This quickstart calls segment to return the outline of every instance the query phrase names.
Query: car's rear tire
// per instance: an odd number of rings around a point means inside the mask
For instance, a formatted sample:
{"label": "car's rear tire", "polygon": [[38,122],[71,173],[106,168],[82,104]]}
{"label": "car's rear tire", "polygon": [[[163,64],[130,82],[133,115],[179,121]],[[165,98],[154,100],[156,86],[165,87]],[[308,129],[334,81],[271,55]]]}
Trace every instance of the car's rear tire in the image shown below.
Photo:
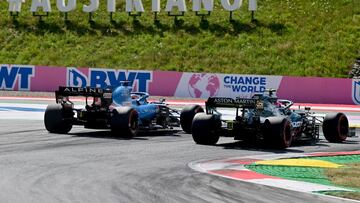
{"label": "car's rear tire", "polygon": [[195,105],[191,106],[187,106],[183,109],[182,110],[180,116],[180,123],[183,130],[184,131],[189,134],[191,133],[193,119],[196,114],[202,112],[204,112],[203,108],[199,105]]}
{"label": "car's rear tire", "polygon": [[71,109],[67,110],[65,110],[63,106],[60,104],[51,104],[53,105],[48,105],[45,111],[44,118],[44,120],[45,128],[51,133],[65,134],[69,132],[72,128],[72,125],[71,120],[73,116],[73,113]]}
{"label": "car's rear tire", "polygon": [[203,113],[200,113],[196,114],[193,120],[192,127],[192,136],[195,143],[205,145],[213,145],[217,143],[219,139],[219,130],[221,127],[221,122],[219,118],[216,115]]}
{"label": "car's rear tire", "polygon": [[347,118],[345,114],[341,113],[330,113],[325,116],[323,123],[323,132],[324,136],[329,142],[338,143],[345,141],[348,135],[349,129],[349,123]]}
{"label": "car's rear tire", "polygon": [[292,141],[291,123],[287,118],[281,117],[268,117],[264,124],[265,126],[265,143],[270,145],[270,147],[278,149],[284,149],[290,146]]}
{"label": "car's rear tire", "polygon": [[130,107],[119,107],[113,110],[113,114],[111,120],[111,131],[114,136],[119,137],[127,138],[131,138],[137,135],[139,129],[138,120],[138,112],[134,109]]}

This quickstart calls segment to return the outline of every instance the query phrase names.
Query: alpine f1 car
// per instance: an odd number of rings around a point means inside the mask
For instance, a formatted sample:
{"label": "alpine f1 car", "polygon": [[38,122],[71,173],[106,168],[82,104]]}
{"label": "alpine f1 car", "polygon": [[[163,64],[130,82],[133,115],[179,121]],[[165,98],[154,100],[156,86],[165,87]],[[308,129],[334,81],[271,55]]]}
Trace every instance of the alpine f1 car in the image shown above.
{"label": "alpine f1 car", "polygon": [[[48,105],[44,117],[44,123],[47,130],[51,133],[67,133],[71,130],[73,125],[82,125],[86,128],[95,129],[110,129],[115,136],[124,137],[132,137],[136,135],[139,130],[146,130],[171,129],[180,126],[180,113],[176,110],[168,107],[163,98],[158,102],[147,102],[149,94],[144,92],[133,92],[128,82],[124,82],[113,90],[111,89],[72,87],[59,87],[59,90],[55,92],[56,104]],[[84,96],[86,104],[84,108],[76,108],[74,104],[69,98],[75,96]],[[186,123],[181,125],[190,130],[191,124]],[[194,109],[193,116],[196,114]],[[190,110],[186,113],[191,113]]]}
{"label": "alpine f1 car", "polygon": [[[209,97],[205,104],[206,108],[206,113],[197,113],[193,119],[191,132],[194,140],[197,144],[212,145],[216,144],[221,136],[228,136],[233,137],[237,140],[254,141],[261,141],[270,147],[277,148],[288,148],[294,140],[319,140],[319,131],[321,124],[324,137],[330,142],[342,142],[346,140],[349,132],[349,124],[346,115],[342,113],[331,113],[323,116],[310,112],[310,107],[305,107],[305,110],[292,110],[289,108],[293,105],[293,101],[278,99],[274,94],[275,90],[268,90],[268,93],[260,94],[256,94],[251,98],[239,98]],[[223,109],[230,108],[235,109],[235,118],[225,118],[226,116],[221,113],[219,108]]]}

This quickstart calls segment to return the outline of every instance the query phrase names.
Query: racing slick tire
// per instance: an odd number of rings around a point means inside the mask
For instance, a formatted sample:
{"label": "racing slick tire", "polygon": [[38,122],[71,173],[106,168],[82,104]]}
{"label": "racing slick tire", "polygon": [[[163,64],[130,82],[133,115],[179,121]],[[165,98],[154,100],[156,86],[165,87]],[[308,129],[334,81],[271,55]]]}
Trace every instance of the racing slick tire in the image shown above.
{"label": "racing slick tire", "polygon": [[202,112],[204,112],[203,108],[199,105],[195,105],[191,106],[187,106],[183,109],[182,110],[180,116],[180,123],[183,130],[186,133],[190,134],[191,132],[193,119],[196,114]]}
{"label": "racing slick tire", "polygon": [[284,149],[290,146],[292,141],[291,123],[287,118],[281,117],[268,117],[264,124],[266,126],[265,129],[265,140],[266,144],[270,144],[270,148],[271,147],[278,149]]}
{"label": "racing slick tire", "polygon": [[323,123],[323,133],[325,138],[330,142],[335,143],[339,143],[345,141],[348,135],[349,129],[349,123],[347,118],[345,114],[341,113],[330,113],[325,116]]}
{"label": "racing slick tire", "polygon": [[45,128],[51,133],[65,134],[69,132],[72,128],[72,125],[71,120],[74,114],[72,111],[72,109],[66,110],[64,108],[61,104],[51,104],[53,105],[48,105],[45,111],[44,118],[44,120]]}
{"label": "racing slick tire", "polygon": [[199,114],[196,114],[193,120],[192,127],[192,136],[195,143],[203,145],[214,145],[218,142],[219,138],[219,136],[218,132],[221,127],[221,122],[218,116],[211,114],[201,113],[197,113]]}
{"label": "racing slick tire", "polygon": [[111,131],[114,136],[126,138],[131,138],[137,135],[139,129],[138,120],[138,112],[134,109],[130,107],[121,107],[113,109],[113,113],[110,126],[111,126]]}

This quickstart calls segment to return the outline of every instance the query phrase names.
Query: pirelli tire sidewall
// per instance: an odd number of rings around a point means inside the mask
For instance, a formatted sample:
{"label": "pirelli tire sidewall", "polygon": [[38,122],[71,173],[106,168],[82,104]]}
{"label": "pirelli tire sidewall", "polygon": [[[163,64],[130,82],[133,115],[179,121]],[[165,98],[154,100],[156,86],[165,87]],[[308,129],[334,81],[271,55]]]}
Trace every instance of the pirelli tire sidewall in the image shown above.
{"label": "pirelli tire sidewall", "polygon": [[136,136],[139,130],[139,126],[138,119],[139,117],[138,113],[134,108],[130,107],[118,107],[114,109],[113,108],[112,115],[110,125],[112,134],[117,137],[130,138]]}
{"label": "pirelli tire sidewall", "polygon": [[60,104],[52,104],[47,106],[46,111],[45,109],[44,120],[45,128],[51,133],[65,134],[69,132],[72,128],[72,119],[74,114],[72,110],[72,108],[66,108],[66,109]]}
{"label": "pirelli tire sidewall", "polygon": [[201,113],[197,113],[194,118],[192,124],[192,136],[195,143],[205,145],[214,145],[218,142],[219,138],[219,131],[221,128],[221,121],[219,117],[219,116],[211,114]]}
{"label": "pirelli tire sidewall", "polygon": [[349,131],[349,123],[347,118],[345,114],[341,113],[331,113],[326,115],[324,119],[322,129],[323,127],[323,132],[324,136],[329,142],[338,143],[345,141],[348,135]]}
{"label": "pirelli tire sidewall", "polygon": [[284,149],[290,146],[292,146],[291,145],[293,136],[291,123],[288,118],[284,117],[268,117],[265,122],[264,124],[265,132],[264,139],[265,137],[265,142],[269,147],[279,149]]}

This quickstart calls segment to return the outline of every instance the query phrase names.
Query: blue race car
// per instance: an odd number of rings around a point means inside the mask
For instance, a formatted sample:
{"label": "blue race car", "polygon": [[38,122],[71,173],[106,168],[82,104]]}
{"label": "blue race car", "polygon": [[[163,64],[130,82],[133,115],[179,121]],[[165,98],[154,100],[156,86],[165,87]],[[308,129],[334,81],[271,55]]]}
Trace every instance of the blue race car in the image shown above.
{"label": "blue race car", "polygon": [[[305,110],[291,110],[290,108],[294,102],[287,100],[280,100],[274,94],[275,90],[267,90],[268,94],[256,94],[251,98],[239,98],[211,97],[205,102],[206,109],[206,113],[199,113],[194,116],[191,130],[194,141],[198,144],[213,145],[217,143],[220,136],[228,136],[233,137],[238,140],[262,142],[270,147],[283,149],[289,147],[293,141],[302,140],[319,140],[319,129],[322,124],[323,136],[330,142],[341,142],[345,141],[349,133],[349,124],[346,115],[342,113],[334,113],[328,114],[324,117],[311,113],[309,107],[305,107]],[[234,114],[235,118],[227,118],[220,111],[229,108],[237,109]]]}
{"label": "blue race car", "polygon": [[[144,92],[132,92],[132,88],[128,82],[124,82],[113,90],[111,89],[71,87],[59,87],[59,90],[55,92],[57,104],[49,105],[45,111],[44,120],[45,126],[48,131],[52,133],[68,133],[71,129],[73,125],[82,125],[86,128],[97,129],[110,129],[114,136],[125,137],[129,138],[135,136],[140,130],[154,130],[165,129],[170,130],[181,125],[190,128],[187,122],[184,124],[180,123],[180,114],[177,110],[169,108],[162,98],[159,102],[147,102],[149,94]],[[74,104],[68,98],[72,96],[84,96],[86,100],[85,108],[75,108]],[[92,100],[90,104],[88,100],[89,96]],[[184,114],[191,112],[191,109]],[[193,117],[196,111],[193,110]]]}

